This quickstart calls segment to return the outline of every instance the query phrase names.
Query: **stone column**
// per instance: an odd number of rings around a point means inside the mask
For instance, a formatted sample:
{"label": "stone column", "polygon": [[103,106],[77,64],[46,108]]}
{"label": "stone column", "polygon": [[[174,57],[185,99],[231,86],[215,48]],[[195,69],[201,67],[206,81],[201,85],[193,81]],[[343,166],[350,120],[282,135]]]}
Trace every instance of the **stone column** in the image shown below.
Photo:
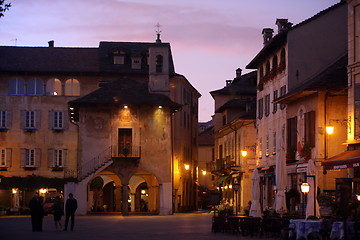
{"label": "stone column", "polygon": [[124,184],[120,187],[122,187],[122,214],[123,216],[127,216],[129,215],[128,206],[128,194],[129,190],[128,188],[128,184]]}
{"label": "stone column", "polygon": [[135,200],[136,198],[135,197],[136,193],[132,193],[130,194],[131,202],[131,211],[134,212],[135,212],[136,209],[135,208],[136,205]]}
{"label": "stone column", "polygon": [[172,186],[171,182],[167,182],[167,183],[160,184],[160,215],[168,215],[173,214],[172,207]]}
{"label": "stone column", "polygon": [[116,208],[115,210],[116,212],[120,212],[121,210],[121,186],[117,185],[116,186],[115,191],[114,195],[115,193],[115,204]]}

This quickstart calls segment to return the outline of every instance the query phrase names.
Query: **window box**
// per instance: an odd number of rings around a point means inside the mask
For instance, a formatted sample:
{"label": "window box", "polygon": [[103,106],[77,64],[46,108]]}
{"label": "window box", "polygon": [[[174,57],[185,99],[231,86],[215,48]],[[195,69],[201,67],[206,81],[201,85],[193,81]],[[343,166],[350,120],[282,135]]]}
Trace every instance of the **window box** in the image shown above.
{"label": "window box", "polygon": [[0,132],[6,132],[10,129],[5,128],[0,128]]}
{"label": "window box", "polygon": [[60,128],[53,128],[53,132],[58,133],[64,132],[64,129]]}
{"label": "window box", "polygon": [[56,172],[57,171],[63,171],[63,167],[62,167],[57,166],[53,168],[52,171]]}
{"label": "window box", "polygon": [[23,130],[28,133],[32,133],[36,131],[36,129],[34,128],[28,128]]}
{"label": "window box", "polygon": [[30,171],[35,170],[38,168],[34,167],[24,167],[24,170],[29,170]]}
{"label": "window box", "polygon": [[7,171],[7,168],[5,167],[0,167],[0,171]]}

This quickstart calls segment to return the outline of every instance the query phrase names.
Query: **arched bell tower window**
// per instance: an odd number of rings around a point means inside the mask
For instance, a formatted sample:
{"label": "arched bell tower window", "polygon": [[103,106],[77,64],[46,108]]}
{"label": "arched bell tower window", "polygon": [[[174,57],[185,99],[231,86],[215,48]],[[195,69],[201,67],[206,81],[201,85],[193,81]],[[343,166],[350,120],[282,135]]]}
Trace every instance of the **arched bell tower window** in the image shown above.
{"label": "arched bell tower window", "polygon": [[159,73],[163,72],[163,56],[161,55],[157,55],[156,58],[156,72]]}

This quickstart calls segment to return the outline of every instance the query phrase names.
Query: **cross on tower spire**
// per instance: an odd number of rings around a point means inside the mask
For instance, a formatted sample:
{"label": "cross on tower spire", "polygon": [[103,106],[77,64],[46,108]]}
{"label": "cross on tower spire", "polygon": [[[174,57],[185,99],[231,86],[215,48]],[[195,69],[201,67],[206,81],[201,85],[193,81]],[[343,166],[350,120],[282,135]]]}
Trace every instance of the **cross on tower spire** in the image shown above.
{"label": "cross on tower spire", "polygon": [[162,31],[159,29],[163,26],[158,23],[154,26],[158,29],[155,31],[157,34],[156,44],[157,43],[161,43],[160,34]]}

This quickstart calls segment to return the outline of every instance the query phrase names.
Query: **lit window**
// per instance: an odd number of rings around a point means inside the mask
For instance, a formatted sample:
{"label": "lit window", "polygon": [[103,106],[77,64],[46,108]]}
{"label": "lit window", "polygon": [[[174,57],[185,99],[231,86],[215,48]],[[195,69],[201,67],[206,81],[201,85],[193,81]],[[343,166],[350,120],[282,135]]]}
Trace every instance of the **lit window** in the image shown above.
{"label": "lit window", "polygon": [[79,96],[80,94],[80,84],[78,80],[74,79],[67,79],[65,83],[65,95],[68,96]]}
{"label": "lit window", "polygon": [[62,95],[62,85],[60,80],[55,78],[51,78],[53,79],[48,80],[46,86],[46,95],[54,96],[58,95]]}

